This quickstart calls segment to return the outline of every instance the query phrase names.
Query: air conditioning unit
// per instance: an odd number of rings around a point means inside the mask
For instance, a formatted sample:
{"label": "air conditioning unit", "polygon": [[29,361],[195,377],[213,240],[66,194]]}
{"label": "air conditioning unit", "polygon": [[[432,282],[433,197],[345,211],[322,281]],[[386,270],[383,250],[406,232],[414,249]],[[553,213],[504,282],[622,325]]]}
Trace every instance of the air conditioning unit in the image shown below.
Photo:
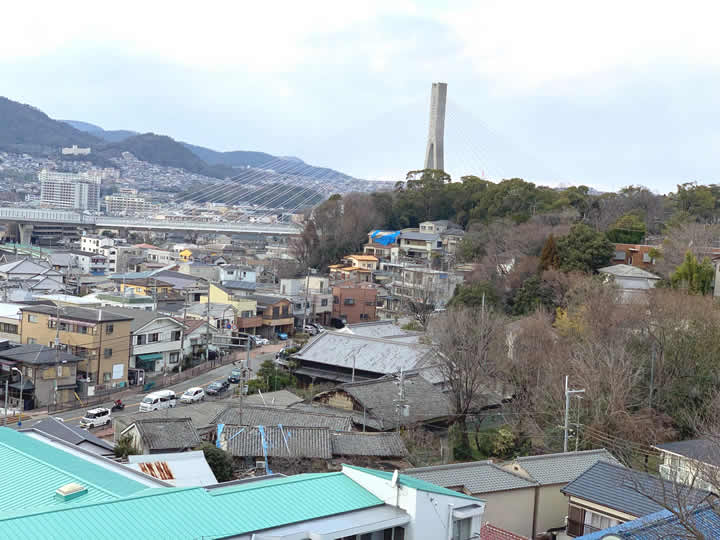
{"label": "air conditioning unit", "polygon": [[255,468],[265,470],[266,466],[266,462],[264,461],[256,461],[256,463]]}

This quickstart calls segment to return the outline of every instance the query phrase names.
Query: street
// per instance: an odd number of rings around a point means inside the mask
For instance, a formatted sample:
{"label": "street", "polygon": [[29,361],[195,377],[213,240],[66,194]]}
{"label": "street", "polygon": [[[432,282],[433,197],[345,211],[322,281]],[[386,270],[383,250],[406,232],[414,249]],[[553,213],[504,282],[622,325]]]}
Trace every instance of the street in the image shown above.
{"label": "street", "polygon": [[[214,381],[226,379],[232,370],[240,365],[239,359],[237,365],[227,364],[167,388],[176,392],[178,400],[177,407],[185,407],[193,405],[179,403],[179,398],[184,391],[191,387],[205,387]],[[251,377],[254,375],[262,362],[274,358],[276,353],[283,345],[267,345],[260,350],[252,351],[257,354],[251,354],[250,363]],[[142,391],[142,387],[137,387],[137,392],[122,398],[126,408],[121,411],[114,411],[111,417],[116,418],[137,413],[140,402],[147,393]],[[53,418],[58,418],[72,425],[77,425],[88,407],[79,407],[74,409],[52,414]],[[36,423],[48,417],[47,409],[38,409],[25,412],[31,417],[23,421],[20,427],[16,423],[7,426],[12,428],[31,427]],[[235,385],[231,385],[230,390],[215,398],[211,396],[206,396],[206,400],[225,399],[233,393]],[[111,408],[115,401],[109,401],[101,404],[93,405],[92,408],[101,407]],[[237,357],[245,360],[245,353]],[[155,387],[152,391],[162,389]]]}

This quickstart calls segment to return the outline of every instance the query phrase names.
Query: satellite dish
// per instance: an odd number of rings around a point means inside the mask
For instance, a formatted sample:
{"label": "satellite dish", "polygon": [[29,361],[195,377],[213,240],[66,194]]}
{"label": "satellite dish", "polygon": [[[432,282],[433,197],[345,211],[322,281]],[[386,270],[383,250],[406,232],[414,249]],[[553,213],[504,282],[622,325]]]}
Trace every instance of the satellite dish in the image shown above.
{"label": "satellite dish", "polygon": [[396,487],[398,482],[399,476],[399,471],[396,469],[393,474],[391,482],[391,487]]}

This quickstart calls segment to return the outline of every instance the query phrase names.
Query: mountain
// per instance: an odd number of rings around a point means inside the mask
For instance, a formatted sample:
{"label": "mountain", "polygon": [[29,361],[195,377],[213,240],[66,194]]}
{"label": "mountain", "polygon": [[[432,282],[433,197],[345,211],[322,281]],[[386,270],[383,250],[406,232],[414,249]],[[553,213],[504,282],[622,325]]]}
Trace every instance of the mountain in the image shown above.
{"label": "mountain", "polygon": [[119,142],[132,136],[140,134],[138,132],[127,130],[105,130],[101,127],[90,123],[70,120],[63,120],[61,121],[79,130],[87,132],[108,142]]}
{"label": "mountain", "polygon": [[180,168],[199,174],[220,178],[231,176],[236,173],[232,168],[220,165],[210,165],[198,157],[182,144],[167,136],[157,135],[152,133],[130,136],[118,142],[107,144],[98,150],[99,154],[105,157],[118,157],[124,152],[131,152],[137,159],[159,165]]}
{"label": "mountain", "polygon": [[46,155],[58,151],[59,147],[75,144],[82,147],[94,147],[103,142],[90,133],[79,130],[65,123],[51,119],[43,112],[31,106],[12,101],[4,97],[0,97],[0,149],[12,152]]}

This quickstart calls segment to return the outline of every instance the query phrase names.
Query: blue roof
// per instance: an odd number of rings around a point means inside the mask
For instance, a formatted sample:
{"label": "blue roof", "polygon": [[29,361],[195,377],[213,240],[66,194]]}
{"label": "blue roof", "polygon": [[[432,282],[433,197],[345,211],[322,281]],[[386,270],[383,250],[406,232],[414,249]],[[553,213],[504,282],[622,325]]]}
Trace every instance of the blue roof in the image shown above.
{"label": "blue roof", "polygon": [[164,538],[223,538],[382,505],[383,501],[341,472],[276,478],[209,490],[202,488],[156,488],[128,498],[4,518],[0,515],[0,528],[5,538],[47,538],[50,530],[54,539],[107,538],[109,530],[113,539]]}
{"label": "blue roof", "polygon": [[[147,485],[112,470],[96,464],[20,432],[2,426],[0,430],[0,516],[16,511],[28,511],[38,508],[62,508],[83,503],[112,500],[135,494],[147,488]],[[56,496],[55,491],[68,483],[78,483],[88,488],[87,493],[65,502]]]}
{"label": "blue roof", "polygon": [[[640,540],[655,540],[663,538],[686,538],[694,536],[689,532],[669,510],[664,510],[606,529],[578,537],[577,540],[601,540],[610,534],[623,539]],[[706,505],[687,514],[687,522],[691,525],[706,538],[720,538],[720,517],[710,505]]]}

